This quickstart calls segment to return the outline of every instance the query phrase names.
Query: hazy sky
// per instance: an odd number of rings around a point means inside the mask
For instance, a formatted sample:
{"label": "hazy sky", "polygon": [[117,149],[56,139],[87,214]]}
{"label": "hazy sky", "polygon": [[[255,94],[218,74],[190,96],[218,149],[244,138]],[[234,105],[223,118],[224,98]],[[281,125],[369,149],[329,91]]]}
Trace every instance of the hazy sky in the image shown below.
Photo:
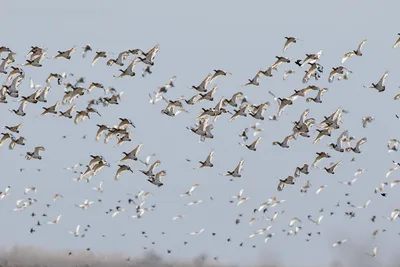
{"label": "hazy sky", "polygon": [[[392,99],[399,92],[396,74],[399,69],[400,48],[391,49],[397,37],[396,18],[399,7],[395,1],[338,1],[327,3],[319,1],[123,1],[71,1],[65,2],[43,1],[9,1],[3,4],[2,44],[17,52],[16,64],[22,64],[31,45],[48,46],[48,57],[77,45],[79,50],[68,60],[43,60],[43,68],[25,67],[26,77],[20,87],[21,95],[29,95],[33,90],[29,88],[29,76],[37,84],[43,84],[50,72],[70,72],[86,78],[85,88],[94,80],[124,92],[120,106],[98,107],[102,117],[95,116],[75,126],[72,120],[50,116],[38,117],[44,106],[48,107],[62,98],[64,88],[54,84],[50,90],[47,104],[28,104],[26,108],[28,115],[23,118],[9,112],[9,108],[18,108],[19,103],[1,104],[0,126],[24,123],[20,134],[28,139],[25,147],[18,146],[10,152],[6,146],[0,149],[2,176],[0,187],[12,186],[10,195],[1,201],[3,215],[1,244],[7,246],[18,244],[54,249],[79,250],[91,247],[94,252],[121,252],[132,256],[139,255],[144,245],[166,255],[166,249],[172,249],[171,258],[190,258],[204,252],[225,262],[249,263],[270,257],[288,264],[317,265],[342,257],[347,249],[361,258],[377,244],[379,254],[373,264],[391,262],[395,247],[399,244],[397,221],[391,222],[382,218],[398,207],[397,187],[389,189],[387,199],[374,194],[374,188],[386,179],[385,174],[399,156],[395,153],[387,154],[386,143],[389,138],[398,138],[398,121],[395,117],[399,103]],[[194,124],[201,108],[215,107],[216,101],[187,107],[190,112],[173,118],[160,114],[164,101],[150,106],[148,95],[176,75],[176,87],[169,90],[166,97],[171,100],[183,95],[187,98],[197,93],[189,86],[199,84],[206,75],[219,68],[232,72],[232,76],[218,78],[215,83],[219,89],[214,98],[229,97],[239,91],[243,91],[251,103],[272,102],[265,117],[275,114],[277,107],[268,90],[283,98],[306,86],[300,83],[305,71],[292,64],[282,64],[272,78],[262,77],[260,87],[240,87],[261,68],[266,69],[276,61],[275,56],[281,56],[285,36],[295,36],[304,41],[291,46],[284,55],[294,59],[303,59],[305,55],[323,50],[320,62],[325,69],[321,80],[308,82],[330,90],[323,96],[323,104],[308,103],[301,98],[285,111],[279,121],[262,121],[263,137],[255,153],[238,145],[240,131],[257,121],[250,117],[228,122],[228,116],[222,116],[217,122],[213,131],[215,138],[199,144],[197,136],[185,128]],[[85,58],[81,58],[81,47],[89,43],[94,50],[112,52],[114,58],[123,50],[140,48],[146,51],[158,43],[160,48],[152,74],[143,79],[140,74],[145,65],[137,64],[135,78],[114,79],[118,66],[107,67],[103,58],[91,67],[94,51]],[[307,107],[311,116],[319,122],[339,107],[346,109],[341,128],[314,146],[311,139],[299,138],[288,150],[272,145],[272,141],[281,140],[291,133],[292,124]],[[165,186],[158,188],[147,182],[145,176],[137,171],[144,167],[139,163],[129,163],[136,173],[125,173],[117,183],[113,179],[119,158],[140,143],[144,144],[140,154],[142,158],[153,153],[162,163],[158,170],[166,169]],[[281,193],[276,191],[277,179],[291,175],[296,167],[313,161],[318,151],[328,151],[333,157],[320,164],[327,167],[331,162],[344,161],[333,176],[314,168],[308,176],[301,176],[295,186],[287,186]],[[119,117],[128,117],[136,123],[131,142],[114,149],[115,139],[107,144],[95,140],[96,124],[116,125]],[[267,217],[284,210],[271,230],[275,235],[266,245],[262,236],[249,240],[247,235],[267,225],[261,214],[253,215],[252,210],[274,195],[286,200],[282,205],[268,210]],[[78,176],[63,169],[79,162],[86,165],[90,154],[102,154],[111,164],[111,168],[104,168],[89,184],[70,181]],[[363,152],[352,162],[353,153],[341,154],[328,148],[345,128],[358,139],[366,136],[369,140],[362,148]],[[350,58],[345,64],[353,73],[349,80],[329,84],[327,80],[331,67],[340,65],[343,54],[356,48],[363,39],[369,39],[363,49],[363,56]],[[144,205],[157,205],[156,211],[147,213],[140,220],[129,218],[134,212],[134,206],[127,204],[128,193],[134,194],[141,190],[153,192]],[[24,197],[24,187],[36,186],[38,203],[22,212],[14,212],[15,201]],[[30,217],[31,212],[48,214],[48,218],[39,218],[44,224],[62,213],[60,225],[42,225],[32,236],[29,231],[39,219]],[[241,158],[245,159],[242,178],[233,182],[217,174],[233,169]],[[296,236],[287,236],[283,231],[294,216],[303,220],[303,230]],[[378,80],[387,69],[389,73],[386,91],[382,93],[362,87]],[[214,168],[197,171],[191,170],[214,149]],[[43,160],[25,160],[23,155],[38,145],[44,145]],[[372,204],[366,209],[357,210],[353,219],[344,216],[344,212],[352,210],[345,202],[363,205],[369,198]],[[74,230],[77,224],[93,226],[85,238],[75,238],[67,232]],[[367,169],[353,187],[338,184],[337,180],[349,180],[358,168]],[[242,189],[251,199],[238,207],[228,202]],[[109,208],[115,208],[119,199],[128,211],[113,218],[104,212]],[[76,100],[78,110],[85,108],[88,100],[102,95],[101,90]],[[320,208],[325,210],[322,225],[316,226],[306,219],[308,214],[317,217]],[[103,203],[95,203],[87,210],[80,210],[73,205],[80,204],[87,198],[91,200],[103,199]],[[300,186],[309,179],[313,186],[307,195],[300,195]],[[178,197],[196,183],[201,184],[190,198]],[[365,129],[361,126],[361,119],[369,114],[376,120]],[[48,209],[45,204],[51,203],[55,192],[66,196]],[[91,188],[100,182],[104,180],[104,192],[101,196]],[[284,82],[281,77],[289,67],[297,72]],[[350,239],[346,245],[333,249],[332,243],[345,238]],[[371,234],[375,229],[387,229],[374,240]],[[314,195],[317,187],[325,184],[329,186],[319,195]],[[188,236],[187,232],[206,229],[200,236]],[[185,203],[202,198],[203,203],[188,207]],[[249,228],[248,219],[256,215],[260,219]],[[183,220],[171,221],[176,214],[188,215]],[[240,212],[244,214],[240,225],[234,224]],[[310,242],[305,241],[308,232],[314,232]],[[369,220],[372,215],[378,216],[375,225]],[[339,201],[343,204],[339,209],[334,206]],[[146,231],[148,238],[143,238],[142,231]],[[399,176],[393,174],[388,182]]]}

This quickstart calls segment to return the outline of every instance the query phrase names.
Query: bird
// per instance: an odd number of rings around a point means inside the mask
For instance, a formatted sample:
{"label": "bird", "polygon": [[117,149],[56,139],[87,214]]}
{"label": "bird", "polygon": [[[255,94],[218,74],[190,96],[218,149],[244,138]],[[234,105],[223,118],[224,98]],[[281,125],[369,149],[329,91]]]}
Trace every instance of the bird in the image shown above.
{"label": "bird", "polygon": [[289,148],[289,144],[288,146],[289,141],[293,139],[295,137],[292,135],[288,135],[290,136],[286,136],[284,140],[282,142],[276,141],[275,141],[271,144],[276,145],[278,145],[283,148]]}
{"label": "bird", "polygon": [[19,116],[23,116],[22,117],[26,115],[26,112],[24,111],[27,103],[29,101],[24,100],[22,101],[21,102],[21,103],[18,109],[18,110],[11,109],[9,110]]}
{"label": "bird", "polygon": [[347,239],[342,239],[344,240],[335,241],[337,242],[333,243],[332,247],[335,247],[343,244],[349,240]]}
{"label": "bird", "polygon": [[128,171],[132,172],[133,174],[133,170],[127,165],[118,165],[119,167],[115,175],[114,180],[118,181],[123,172]]}
{"label": "bird", "polygon": [[367,117],[362,118],[362,124],[363,128],[366,128],[367,127],[367,123],[372,123],[370,122],[374,121],[374,117],[370,116],[365,116]]}
{"label": "bird", "polygon": [[282,191],[285,185],[285,184],[294,185],[294,177],[292,176],[288,176],[288,177],[282,180],[281,178],[279,181],[279,183],[277,189],[278,191]]}
{"label": "bird", "polygon": [[377,84],[372,83],[370,86],[364,86],[364,88],[373,88],[377,90],[379,92],[384,92],[386,89],[385,82],[388,76],[389,72],[387,70],[380,79]]}
{"label": "bird", "polygon": [[87,53],[90,51],[92,51],[92,49],[90,45],[91,44],[87,44],[83,47],[82,56],[84,58],[85,58]]}
{"label": "bird", "polygon": [[79,233],[80,228],[80,224],[79,226],[78,224],[75,231],[70,231],[68,232],[76,237],[79,237],[80,235],[80,231]]}
{"label": "bird", "polygon": [[259,82],[260,75],[263,73],[260,71],[258,71],[256,75],[253,77],[255,78],[249,79],[248,78],[248,82],[242,86],[248,86],[250,85],[259,86],[260,83]]}
{"label": "bird", "polygon": [[261,136],[259,137],[253,142],[249,145],[247,145],[239,143],[241,145],[246,147],[250,150],[253,151],[257,151],[257,148],[256,147],[259,142],[262,138]]}
{"label": "bird", "polygon": [[286,52],[288,48],[289,48],[292,43],[297,43],[297,39],[298,41],[299,39],[295,37],[285,37],[286,41],[283,48],[283,52]]}
{"label": "bird", "polygon": [[345,53],[342,59],[342,64],[349,58],[355,55],[358,56],[362,56],[362,54],[361,50],[364,45],[367,41],[367,39],[366,39],[362,41],[359,45],[357,49],[358,50],[355,50]]}
{"label": "bird", "polygon": [[199,235],[206,229],[203,228],[198,231],[187,233],[190,235]]}
{"label": "bird", "polygon": [[308,215],[308,219],[314,223],[314,224],[319,225],[320,225],[321,222],[324,217],[323,215],[320,215],[317,220],[313,220],[311,215]]}
{"label": "bird", "polygon": [[20,123],[14,126],[4,126],[3,128],[8,130],[14,133],[20,133],[19,129],[23,126],[23,123]]}
{"label": "bird", "polygon": [[155,57],[159,50],[159,45],[157,44],[146,53],[142,53],[145,57],[146,58],[138,57],[139,60],[148,65],[154,66],[154,61]]}
{"label": "bird", "polygon": [[59,224],[59,223],[61,216],[62,215],[58,215],[55,220],[48,222],[48,224]]}
{"label": "bird", "polygon": [[112,66],[114,64],[118,64],[116,65],[122,66],[124,65],[123,61],[125,61],[130,54],[130,52],[128,51],[123,51],[119,53],[117,58],[115,59],[109,59],[106,63],[107,66]]}
{"label": "bird", "polygon": [[92,61],[92,65],[93,67],[95,63],[101,58],[107,58],[108,55],[107,52],[103,51],[96,51],[96,54]]}
{"label": "bird", "polygon": [[296,177],[296,178],[300,176],[301,173],[306,174],[306,175],[309,174],[309,165],[307,164],[305,164],[301,167],[296,167],[295,174],[294,172],[294,177]]}
{"label": "bird", "polygon": [[214,166],[212,162],[212,161],[215,151],[211,151],[207,157],[205,161],[199,161],[200,165],[198,168],[196,168],[194,169],[209,167],[212,168]]}
{"label": "bird", "polygon": [[343,182],[344,181],[339,181],[339,183],[340,183],[351,186],[359,179],[357,178],[353,178],[352,180]]}
{"label": "bird", "polygon": [[71,58],[71,54],[75,52],[76,50],[76,46],[72,47],[71,49],[63,51],[58,51],[58,54],[52,58],[56,59],[59,58],[64,58],[70,60]]}
{"label": "bird", "polygon": [[358,154],[361,153],[360,146],[365,143],[367,142],[367,138],[365,137],[361,139],[357,142],[355,147],[349,147],[349,150],[347,151],[353,151],[353,152]]}
{"label": "bird", "polygon": [[118,76],[113,76],[116,78],[122,78],[128,76],[128,77],[132,77],[136,76],[136,72],[135,74],[134,69],[136,65],[140,60],[136,58],[131,61],[131,62],[125,70],[120,69],[121,74]]}
{"label": "bird", "polygon": [[334,171],[341,163],[341,161],[339,161],[333,164],[328,168],[325,167],[324,169],[325,169],[327,173],[332,174],[336,173]]}
{"label": "bird", "polygon": [[103,193],[103,181],[100,182],[98,187],[94,187],[91,189],[98,191],[99,193]]}
{"label": "bird", "polygon": [[320,186],[316,192],[316,194],[318,194],[324,189],[328,186],[327,185],[324,185]]}
{"label": "bird", "polygon": [[295,72],[295,71],[290,69],[290,70],[285,71],[284,75],[283,76],[283,80],[286,80],[287,78],[290,74],[294,74]]}
{"label": "bird", "polygon": [[210,79],[210,83],[212,83],[217,77],[222,76],[232,75],[232,73],[219,69],[214,69],[214,73]]}
{"label": "bird", "polygon": [[198,91],[199,92],[207,92],[207,88],[206,88],[210,82],[213,75],[211,73],[209,74],[208,74],[198,86],[192,85],[194,86],[190,87]]}
{"label": "bird", "polygon": [[40,154],[41,151],[45,151],[45,148],[42,146],[37,146],[39,147],[35,147],[33,152],[27,152],[26,155],[26,159],[29,160],[33,158],[34,159],[42,160],[42,156]]}
{"label": "bird", "polygon": [[198,184],[194,184],[190,189],[183,194],[180,195],[180,197],[189,196],[191,196],[192,192],[200,185]]}
{"label": "bird", "polygon": [[143,145],[142,143],[138,145],[131,151],[129,152],[123,152],[123,153],[125,156],[120,160],[121,162],[129,160],[137,161],[138,159],[138,157],[137,157],[140,150]]}
{"label": "bird", "polygon": [[162,179],[163,176],[167,175],[167,172],[165,170],[161,170],[161,171],[157,173],[152,177],[149,178],[148,181],[153,184],[157,186],[158,187],[159,187],[163,186]]}
{"label": "bird", "polygon": [[224,176],[231,176],[235,178],[240,178],[241,176],[241,171],[243,167],[244,163],[244,159],[240,160],[238,164],[234,170],[232,171],[227,171],[227,173],[225,174],[222,175]]}
{"label": "bird", "polygon": [[376,257],[377,253],[377,249],[376,245],[373,249],[372,253],[365,253],[365,254],[374,258],[375,257]]}
{"label": "bird", "polygon": [[45,107],[43,107],[44,111],[39,115],[42,116],[48,114],[58,114],[58,110],[57,112],[56,109],[60,104],[60,102],[58,102],[53,105],[47,108]]}
{"label": "bird", "polygon": [[117,215],[121,212],[123,212],[127,210],[123,208],[122,208],[119,206],[117,206],[116,209],[117,210],[113,212],[111,216],[111,217],[115,217]]}

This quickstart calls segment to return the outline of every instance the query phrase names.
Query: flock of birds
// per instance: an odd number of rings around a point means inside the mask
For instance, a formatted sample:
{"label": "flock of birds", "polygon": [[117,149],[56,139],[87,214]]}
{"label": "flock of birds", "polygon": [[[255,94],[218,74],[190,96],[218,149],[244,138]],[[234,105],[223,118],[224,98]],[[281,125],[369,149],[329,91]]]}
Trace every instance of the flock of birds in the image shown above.
{"label": "flock of birds", "polygon": [[[96,82],[85,85],[85,77],[74,80],[75,75],[71,73],[50,73],[44,84],[35,84],[30,77],[29,86],[33,93],[28,93],[21,90],[21,84],[27,79],[25,71],[30,68],[41,68],[46,65],[46,60],[73,60],[77,47],[62,51],[51,57],[47,57],[47,48],[32,46],[23,64],[15,64],[15,52],[4,46],[0,48],[0,54],[4,57],[0,65],[0,72],[5,79],[0,91],[0,105],[10,105],[10,112],[14,113],[16,124],[4,126],[0,142],[3,158],[6,154],[5,149],[13,150],[18,146],[26,147],[25,160],[39,160],[46,161],[48,143],[33,147],[24,136],[22,119],[27,113],[30,105],[43,105],[41,116],[52,116],[72,121],[76,124],[83,123],[93,115],[102,116],[99,107],[106,108],[110,105],[120,105],[123,92]],[[214,126],[221,116],[230,121],[241,119],[259,121],[242,130],[237,137],[240,145],[256,153],[258,144],[263,141],[261,123],[266,120],[278,121],[286,109],[303,98],[308,103],[321,104],[328,89],[308,84],[321,79],[325,69],[319,62],[322,51],[313,54],[306,54],[304,58],[296,60],[283,56],[277,56],[275,62],[267,69],[257,71],[255,76],[242,85],[243,89],[249,86],[259,86],[262,76],[272,77],[281,65],[293,64],[293,68],[285,71],[283,80],[303,68],[304,74],[302,81],[304,88],[296,90],[288,97],[278,97],[270,91],[273,102],[252,103],[241,90],[228,98],[216,99],[214,96],[219,87],[215,84],[216,79],[228,78],[232,73],[217,68],[202,80],[200,84],[191,86],[194,94],[188,98],[182,97],[170,100],[167,96],[169,90],[175,87],[175,76],[153,93],[149,94],[149,104],[163,103],[167,105],[160,111],[162,115],[175,117],[181,113],[190,113],[199,102],[211,103],[211,107],[201,109],[192,127],[185,127],[202,142],[216,138],[213,133]],[[285,178],[276,180],[277,195],[271,197],[251,211],[254,216],[245,219],[251,227],[256,220],[263,220],[263,227],[248,234],[247,239],[262,237],[265,244],[276,235],[273,230],[280,212],[268,212],[286,201],[279,198],[279,192],[296,184],[299,178],[319,169],[332,176],[342,163],[340,158],[330,164],[321,164],[331,158],[339,158],[342,153],[362,154],[364,146],[368,141],[366,137],[356,138],[350,135],[349,130],[343,129],[342,120],[348,112],[340,108],[325,116],[320,120],[308,117],[311,110],[307,108],[293,124],[292,132],[282,139],[274,141],[272,145],[287,149],[299,138],[311,138],[313,145],[328,137],[331,151],[316,151],[315,160],[294,168],[294,172]],[[134,211],[129,216],[141,220],[147,213],[156,211],[156,205],[145,206],[145,199],[156,194],[164,185],[168,170],[161,168],[162,159],[152,160],[156,155],[143,156],[141,152],[142,143],[133,145],[132,130],[136,128],[135,123],[129,118],[121,116],[113,126],[105,124],[97,124],[98,130],[93,136],[97,141],[107,143],[115,138],[115,146],[127,146],[117,165],[110,163],[105,155],[88,155],[88,162],[81,162],[66,169],[76,174],[74,181],[92,183],[92,178],[100,176],[104,168],[115,168],[114,181],[119,181],[127,172],[136,173],[136,171],[154,185],[152,192],[140,191],[125,203],[119,202],[116,207],[105,212],[111,217]],[[97,64],[116,65],[122,69],[112,77],[130,79],[136,76],[135,68],[139,63],[144,66],[142,77],[151,75],[159,48],[158,44],[146,52],[140,49],[127,50],[120,53],[113,59],[107,51],[94,51],[89,44],[82,48],[82,57],[92,56],[91,66]],[[288,229],[282,229],[285,235],[298,235],[302,230],[306,219],[316,225],[322,224],[324,216],[321,209],[319,217],[293,218],[287,223]],[[34,186],[23,189],[25,197],[18,200],[13,211],[24,211],[40,202],[34,196],[38,189]],[[327,79],[329,83],[350,79],[352,71],[341,65],[331,68]],[[219,175],[229,177],[230,182],[241,178],[245,160],[241,159],[236,166]],[[328,185],[319,185],[313,189],[311,181],[307,180],[299,186],[302,194],[321,194]],[[356,49],[343,54],[342,64],[363,55],[363,47],[368,41],[364,39]],[[86,109],[76,110],[76,103],[95,90],[104,92],[104,96],[88,100]],[[46,221],[38,220],[35,226],[27,230],[34,235],[36,230],[46,224],[56,225],[62,222],[62,214]],[[387,71],[378,79],[365,87],[381,92],[385,91],[385,82],[388,76]],[[63,97],[56,103],[47,103],[47,95],[54,93],[51,87],[61,87],[65,88]],[[213,160],[215,151],[210,151],[194,170],[214,167]],[[249,200],[243,189],[231,198],[230,202],[239,206]],[[375,193],[385,197],[387,186],[394,187],[400,180],[395,180],[377,185]],[[84,237],[91,226],[87,224],[83,230],[80,224],[68,233],[75,237]],[[351,211],[344,213],[350,218],[355,217],[357,209],[364,209],[368,207],[370,199],[363,205],[359,206],[347,203]],[[350,181],[338,181],[344,185],[353,186],[366,169],[358,169]],[[286,54],[290,47],[301,40],[295,37],[286,37],[282,52]],[[388,152],[397,151],[400,140],[392,139],[387,143]],[[82,203],[74,205],[79,209],[88,210],[95,201],[86,200]],[[200,185],[195,184],[180,196],[193,196]],[[6,198],[14,189],[9,186],[0,192],[0,200]],[[384,219],[395,221],[400,214],[400,210],[396,209]],[[364,128],[375,120],[372,116],[366,116],[360,121]],[[98,185],[91,188],[101,194],[105,191],[102,180]],[[54,192],[53,203],[64,198],[62,192]],[[396,165],[387,172],[386,177],[400,168],[400,163],[392,162]],[[307,233],[305,241],[310,241],[313,235],[321,235],[321,231]],[[276,107],[273,114],[265,119],[264,112],[268,109],[273,109],[274,103]],[[377,257],[377,246],[365,253],[372,257]],[[184,220],[185,214],[172,215],[170,220]],[[208,234],[203,228],[187,234],[192,235]],[[137,170],[129,165],[134,162],[140,162],[144,167]],[[343,245],[348,239],[342,239],[332,244],[333,247]],[[204,200],[193,200],[185,205],[190,206],[200,204]],[[236,224],[240,224],[244,214],[239,214]],[[399,46],[400,34],[392,48]],[[244,239],[237,245],[242,246],[248,242]],[[374,237],[383,230],[377,230],[372,233]],[[378,216],[373,216],[370,221],[375,222]],[[393,97],[395,101],[400,98],[399,94]],[[32,211],[31,217],[40,216]],[[172,253],[173,249],[169,248],[166,253]],[[141,232],[147,238],[146,231]],[[14,106],[19,102],[19,107]]]}

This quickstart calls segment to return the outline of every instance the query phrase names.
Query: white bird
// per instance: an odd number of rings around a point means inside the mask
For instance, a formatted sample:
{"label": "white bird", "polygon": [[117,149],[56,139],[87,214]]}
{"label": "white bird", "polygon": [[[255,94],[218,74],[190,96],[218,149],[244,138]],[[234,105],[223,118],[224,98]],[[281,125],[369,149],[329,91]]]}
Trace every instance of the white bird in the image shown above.
{"label": "white bird", "polygon": [[48,224],[58,224],[60,220],[61,216],[62,215],[58,215],[55,220],[48,222]]}
{"label": "white bird", "polygon": [[246,201],[250,199],[250,197],[241,197],[237,203],[237,207],[238,206]]}
{"label": "white bird", "polygon": [[367,255],[372,257],[376,257],[377,253],[377,248],[376,245],[373,249],[372,253],[364,253]]}
{"label": "white bird", "polygon": [[361,208],[367,208],[369,204],[371,201],[372,200],[368,200],[364,205],[360,206],[354,206],[352,207]]}
{"label": "white bird", "polygon": [[189,206],[202,203],[204,201],[200,200],[196,200],[191,202],[190,201],[187,205],[186,203],[186,206]]}
{"label": "white bird", "polygon": [[27,194],[31,191],[33,191],[35,194],[37,191],[36,187],[27,187],[29,188],[25,188],[24,193],[25,194]]}
{"label": "white bird", "polygon": [[201,229],[198,231],[187,233],[190,235],[199,235],[206,229],[202,228],[204,229]]}
{"label": "white bird", "polygon": [[395,168],[390,168],[388,172],[386,174],[386,178],[387,178],[395,171],[399,170],[400,168],[398,167],[393,167]]}
{"label": "white bird", "polygon": [[121,212],[123,212],[127,210],[124,208],[122,208],[118,206],[116,209],[117,210],[113,212],[111,217],[115,217],[117,215]]}
{"label": "white bird", "polygon": [[327,185],[324,185],[320,186],[316,192],[316,194],[318,194],[324,189],[328,186]]}
{"label": "white bird", "polygon": [[103,189],[102,184],[103,186],[103,181],[100,182],[98,187],[94,187],[91,189],[98,191],[99,193],[103,193]]}
{"label": "white bird", "polygon": [[194,184],[190,189],[183,194],[180,195],[180,197],[189,196],[191,196],[192,192],[200,185],[198,184]]}
{"label": "white bird", "polygon": [[338,241],[333,244],[332,247],[335,247],[343,244],[348,241],[348,239],[345,239]]}
{"label": "white bird", "polygon": [[241,189],[238,194],[238,195],[233,196],[231,197],[239,200],[242,196],[244,189]]}
{"label": "white bird", "polygon": [[301,223],[301,220],[295,217],[296,218],[291,219],[289,223],[289,227],[291,227],[297,222]]}
{"label": "white bird", "polygon": [[390,184],[391,188],[392,188],[399,183],[400,183],[400,180],[394,180],[390,182]]}
{"label": "white bird", "polygon": [[80,235],[79,228],[80,230],[80,225],[77,225],[76,230],[74,231],[69,231],[69,233],[75,235],[73,236],[78,237]]}
{"label": "white bird", "polygon": [[288,75],[293,74],[296,72],[293,70],[289,70],[285,71],[285,72],[283,76],[283,80],[286,80],[288,76]]}
{"label": "white bird", "polygon": [[351,186],[356,182],[358,178],[356,178],[352,179],[353,180],[342,182],[344,181],[339,181],[339,183],[340,183]]}
{"label": "white bird", "polygon": [[264,243],[267,243],[270,238],[271,238],[276,234],[272,233],[267,233],[267,234],[264,240]]}
{"label": "white bird", "polygon": [[320,215],[316,221],[312,219],[311,214],[310,216],[309,214],[308,219],[317,225],[320,225],[320,223],[322,220],[324,216],[322,215]]}
{"label": "white bird", "polygon": [[4,199],[5,197],[9,195],[10,186],[8,186],[3,190],[5,191],[0,192],[0,200]]}
{"label": "white bird", "polygon": [[173,216],[172,220],[182,219],[187,216],[185,215],[178,215],[174,217]]}
{"label": "white bird", "polygon": [[90,201],[87,199],[86,199],[83,204],[75,204],[75,206],[80,208],[83,209],[88,209],[90,205],[91,205],[95,202],[94,201]]}
{"label": "white bird", "polygon": [[42,87],[43,86],[39,84],[35,85],[33,82],[32,78],[30,78],[30,88],[33,89],[38,90],[36,89],[41,89]]}

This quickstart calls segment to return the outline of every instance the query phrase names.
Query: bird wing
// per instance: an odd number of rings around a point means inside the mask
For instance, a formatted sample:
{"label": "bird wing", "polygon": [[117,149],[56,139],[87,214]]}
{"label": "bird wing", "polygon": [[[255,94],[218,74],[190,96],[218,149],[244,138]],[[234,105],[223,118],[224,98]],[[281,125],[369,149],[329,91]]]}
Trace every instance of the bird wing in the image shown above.
{"label": "bird wing", "polygon": [[396,41],[393,46],[393,48],[396,48],[400,43],[400,36]]}
{"label": "bird wing", "polygon": [[19,107],[19,111],[22,111],[23,112],[26,106],[27,102],[28,101],[23,100],[20,105]]}
{"label": "bird wing", "polygon": [[365,137],[363,138],[357,142],[356,147],[359,147],[363,144],[367,142],[367,138]]}
{"label": "bird wing", "polygon": [[214,151],[211,151],[207,158],[206,157],[206,162],[207,162],[211,163],[214,153]]}
{"label": "bird wing", "polygon": [[283,143],[288,144],[288,143],[293,137],[293,135],[288,135],[290,136],[286,136],[283,142]]}
{"label": "bird wing", "polygon": [[243,166],[244,160],[241,160],[238,164],[234,171],[234,172],[239,173],[240,173],[241,170]]}
{"label": "bird wing", "polygon": [[285,43],[284,45],[283,52],[286,52],[292,42],[291,39],[288,39]]}
{"label": "bird wing", "polygon": [[381,78],[378,83],[380,86],[383,86],[387,78],[388,74],[388,72],[386,71]]}
{"label": "bird wing", "polygon": [[331,167],[333,170],[338,167],[341,163],[341,161],[338,161],[338,162],[331,166]]}
{"label": "bird wing", "polygon": [[360,52],[361,52],[361,50],[364,45],[367,41],[367,39],[363,40],[359,45],[357,51]]}
{"label": "bird wing", "polygon": [[97,53],[96,55],[93,59],[92,61],[92,65],[93,67],[96,62],[100,57]]}
{"label": "bird wing", "polygon": [[210,81],[212,76],[212,74],[208,74],[204,79],[199,86],[201,88],[206,88]]}
{"label": "bird wing", "polygon": [[345,53],[342,59],[342,63],[343,63],[349,58],[354,55],[355,55],[354,51],[350,51],[350,52]]}

